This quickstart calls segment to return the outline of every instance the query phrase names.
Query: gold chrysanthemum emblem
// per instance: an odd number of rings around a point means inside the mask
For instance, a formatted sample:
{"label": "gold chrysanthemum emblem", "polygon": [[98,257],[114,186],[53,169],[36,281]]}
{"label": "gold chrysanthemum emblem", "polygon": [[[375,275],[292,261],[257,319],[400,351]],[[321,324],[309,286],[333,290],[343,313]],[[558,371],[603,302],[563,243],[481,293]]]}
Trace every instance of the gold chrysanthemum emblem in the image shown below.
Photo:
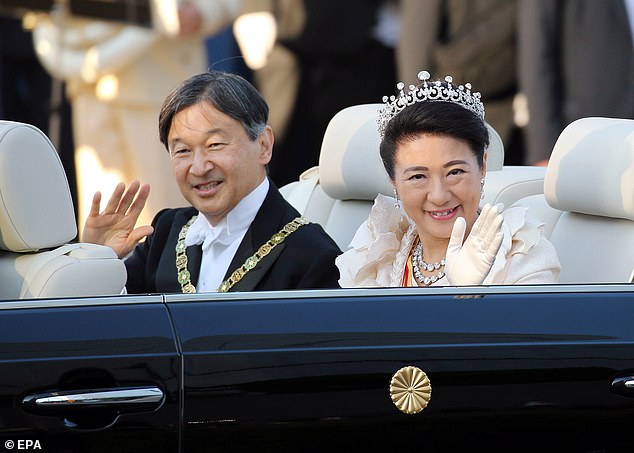
{"label": "gold chrysanthemum emblem", "polygon": [[429,403],[431,396],[431,384],[429,379],[425,373],[417,367],[411,366],[400,368],[393,376],[390,383],[390,397],[397,408],[401,411],[407,414],[415,414],[423,410]]}

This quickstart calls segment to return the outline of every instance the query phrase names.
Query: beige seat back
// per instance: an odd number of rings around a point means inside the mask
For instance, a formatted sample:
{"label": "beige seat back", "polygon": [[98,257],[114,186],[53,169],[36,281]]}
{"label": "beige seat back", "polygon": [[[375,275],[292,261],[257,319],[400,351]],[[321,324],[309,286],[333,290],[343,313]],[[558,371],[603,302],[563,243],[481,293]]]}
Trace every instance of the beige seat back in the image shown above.
{"label": "beige seat back", "polygon": [[0,300],[29,298],[62,297],[119,294],[125,284],[126,274],[125,267],[110,248],[92,244],[68,243],[78,235],[72,200],[67,179],[59,157],[50,140],[38,129],[31,125],[7,121],[0,121]]}
{"label": "beige seat back", "polygon": [[594,118],[579,119],[566,127],[559,136],[551,155],[544,183],[544,196],[550,207],[561,212],[554,225],[550,237],[558,253],[562,267],[560,278],[561,283],[583,283],[632,282],[634,277],[634,119]]}
{"label": "beige seat back", "polygon": [[530,214],[543,222],[543,230],[546,237],[550,239],[554,228],[558,220],[562,213],[560,210],[552,208],[547,202],[543,193],[527,196],[522,198],[513,203],[512,206],[520,206],[528,208]]}
{"label": "beige seat back", "polygon": [[[337,113],[329,123],[322,142],[319,166],[304,173],[299,180],[281,188],[282,194],[310,220],[321,224],[342,249],[346,250],[359,225],[367,218],[373,202],[378,193],[393,196],[392,186],[382,164],[379,153],[380,138],[377,129],[378,112],[383,103],[350,106]],[[545,168],[529,167],[503,167],[504,148],[499,134],[487,123],[490,136],[487,164],[487,175],[483,202],[510,204],[517,199],[531,194],[542,193]]]}

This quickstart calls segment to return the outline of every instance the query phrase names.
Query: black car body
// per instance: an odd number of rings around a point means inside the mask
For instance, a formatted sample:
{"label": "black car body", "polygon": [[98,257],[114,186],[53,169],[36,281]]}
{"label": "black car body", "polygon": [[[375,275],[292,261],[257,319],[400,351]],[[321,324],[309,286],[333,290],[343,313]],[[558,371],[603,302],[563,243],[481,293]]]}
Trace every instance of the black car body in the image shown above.
{"label": "black car body", "polygon": [[[522,451],[631,451],[634,445],[631,427],[634,420],[634,288],[630,285],[534,286],[408,289],[404,288],[181,295],[176,294],[8,301],[0,302],[0,440],[6,449],[38,445],[47,452],[342,451]],[[389,394],[393,375],[405,367],[415,367],[428,377],[428,406],[410,415],[398,409]]]}

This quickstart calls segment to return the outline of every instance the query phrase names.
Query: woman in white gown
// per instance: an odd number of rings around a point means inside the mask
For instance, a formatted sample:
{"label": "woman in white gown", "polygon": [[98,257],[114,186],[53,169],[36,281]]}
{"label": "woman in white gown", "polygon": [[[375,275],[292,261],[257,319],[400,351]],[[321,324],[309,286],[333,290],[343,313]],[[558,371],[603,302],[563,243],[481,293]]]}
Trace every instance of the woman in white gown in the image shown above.
{"label": "woman in white gown", "polygon": [[406,92],[399,83],[399,96],[384,97],[385,105],[380,115],[379,130],[381,136],[380,155],[394,188],[395,198],[378,195],[368,218],[357,231],[348,250],[337,258],[336,263],[340,271],[340,286],[345,287],[450,286],[468,285],[556,283],[561,268],[554,248],[543,234],[543,224],[529,215],[524,207],[479,206],[485,181],[489,138],[484,119],[484,109],[479,93],[472,93],[469,86],[454,86],[449,76],[443,81],[429,82],[429,73],[423,71],[418,75],[422,83]]}

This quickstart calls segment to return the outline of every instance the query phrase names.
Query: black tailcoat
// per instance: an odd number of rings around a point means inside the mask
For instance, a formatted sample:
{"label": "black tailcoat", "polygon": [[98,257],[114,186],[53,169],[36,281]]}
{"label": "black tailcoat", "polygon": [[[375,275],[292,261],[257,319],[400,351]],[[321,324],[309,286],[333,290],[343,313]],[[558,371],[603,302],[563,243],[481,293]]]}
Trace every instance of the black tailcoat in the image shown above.
{"label": "black tailcoat", "polygon": [[[325,288],[338,288],[339,273],[334,260],[341,252],[337,245],[326,233],[320,225],[312,223],[301,227],[278,245],[238,282],[230,290],[241,291]],[[175,248],[180,230],[191,217],[197,214],[197,209],[189,207],[161,210],[153,220],[154,233],[139,244],[125,261],[128,275],[126,286],[128,293],[167,293],[182,292],[181,286],[177,279]],[[266,198],[247,231],[223,279],[226,279],[278,231],[300,214],[282,196],[271,182]],[[187,247],[188,268],[193,286],[197,284],[202,256],[202,249],[200,245]]]}

